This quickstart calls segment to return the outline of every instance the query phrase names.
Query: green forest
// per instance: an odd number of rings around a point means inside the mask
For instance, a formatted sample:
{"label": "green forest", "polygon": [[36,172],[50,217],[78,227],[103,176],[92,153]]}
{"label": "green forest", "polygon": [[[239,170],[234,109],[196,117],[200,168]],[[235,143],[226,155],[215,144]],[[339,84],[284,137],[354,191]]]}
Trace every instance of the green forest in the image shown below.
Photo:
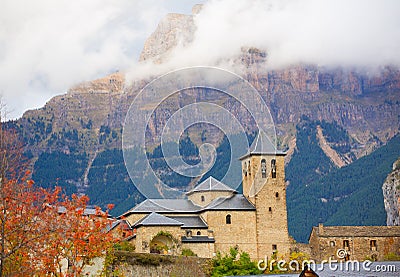
{"label": "green forest", "polygon": [[[312,227],[320,223],[327,225],[385,225],[386,216],[383,204],[382,185],[394,162],[400,155],[400,137],[396,137],[371,154],[357,160],[348,166],[337,168],[324,153],[319,146],[316,136],[316,128],[320,125],[326,139],[338,153],[348,153],[351,139],[345,130],[336,123],[312,121],[304,116],[297,126],[297,146],[290,162],[286,168],[286,177],[288,181],[287,196],[289,233],[298,241],[306,243]],[[91,204],[103,207],[110,203],[116,204],[112,215],[120,215],[144,199],[133,184],[125,168],[122,149],[108,149],[97,154],[88,173],[88,187],[85,192],[91,198]],[[89,159],[88,154],[68,154],[58,151],[41,154],[35,164],[33,178],[36,183],[44,187],[61,186],[66,194],[76,193],[76,186],[83,183],[83,175]],[[216,149],[217,159],[213,167],[199,181],[212,176],[236,188],[240,183],[241,173],[239,157],[231,157],[231,148],[239,138],[231,135],[231,142],[226,136]],[[160,147],[156,147],[152,152],[147,153],[151,166],[166,184],[179,188],[185,188],[193,179],[177,174],[170,169],[164,158]],[[199,162],[199,149],[187,136],[179,142],[179,149],[186,163],[195,164]],[[255,135],[251,134],[247,137],[251,143]],[[226,174],[231,165],[234,174]],[[239,193],[242,187],[238,187]]]}

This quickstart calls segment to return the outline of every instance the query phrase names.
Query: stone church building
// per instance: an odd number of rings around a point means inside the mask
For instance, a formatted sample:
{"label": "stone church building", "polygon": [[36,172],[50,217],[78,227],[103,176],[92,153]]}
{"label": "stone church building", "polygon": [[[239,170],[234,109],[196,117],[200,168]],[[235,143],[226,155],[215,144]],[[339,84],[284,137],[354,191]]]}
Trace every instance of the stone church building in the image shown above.
{"label": "stone church building", "polygon": [[263,258],[277,251],[281,254],[290,253],[291,241],[288,234],[284,162],[285,153],[277,151],[273,148],[266,135],[261,133],[254,141],[247,154],[240,158],[242,165],[242,173],[243,195],[212,177],[208,178],[186,194],[187,199],[147,199],[122,215],[121,217],[128,221],[134,231],[132,241],[137,252],[181,254],[182,249],[190,249],[200,257],[213,257],[217,251],[228,252],[231,247],[237,247],[241,250],[249,253],[253,259]]}
{"label": "stone church building", "polygon": [[287,221],[286,196],[284,161],[286,153],[277,151],[272,146],[265,134],[261,133],[257,136],[246,155],[241,158],[243,195],[212,177],[208,178],[186,194],[186,199],[147,199],[122,215],[135,233],[130,238],[137,252],[181,255],[183,249],[190,249],[199,257],[212,258],[218,251],[226,254],[232,246],[250,254],[252,259],[263,259],[277,252],[281,255],[286,256],[297,250],[308,253],[311,259],[318,261],[335,257],[338,249],[345,249],[347,254],[343,259],[358,259],[363,260],[369,257],[381,260],[389,253],[400,254],[400,226],[356,226],[314,227],[310,235],[309,244],[299,244],[289,237]]}

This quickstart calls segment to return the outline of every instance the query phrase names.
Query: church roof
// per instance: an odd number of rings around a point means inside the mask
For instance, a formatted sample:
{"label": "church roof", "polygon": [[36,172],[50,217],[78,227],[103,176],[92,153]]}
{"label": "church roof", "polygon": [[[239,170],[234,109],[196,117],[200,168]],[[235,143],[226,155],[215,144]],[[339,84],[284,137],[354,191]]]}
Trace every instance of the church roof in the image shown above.
{"label": "church roof", "polygon": [[[136,213],[160,213],[165,214],[170,213],[197,214],[204,211],[211,210],[255,210],[255,207],[241,194],[234,194],[229,197],[221,197],[217,198],[210,203],[206,207],[201,207],[194,204],[191,200],[185,199],[148,199],[139,204],[118,218],[129,216],[128,215]],[[183,220],[182,223],[186,223]]]}
{"label": "church roof", "polygon": [[204,222],[200,216],[167,216],[170,218],[178,221],[183,223],[182,228],[197,228],[201,229],[202,228],[208,228],[208,225]]}
{"label": "church roof", "polygon": [[189,195],[195,192],[214,191],[227,191],[236,192],[236,191],[223,183],[210,176],[210,177],[205,180],[190,191],[186,193]]}
{"label": "church roof", "polygon": [[151,212],[155,212],[160,213],[165,212],[190,213],[195,212],[201,209],[201,207],[196,205],[191,201],[186,199],[147,199],[142,202],[123,215],[134,213],[138,213],[142,212],[144,213]]}
{"label": "church roof", "polygon": [[264,154],[275,155],[285,155],[286,153],[282,151],[276,149],[276,147],[268,136],[264,131],[260,130],[257,136],[254,140],[247,153],[239,159],[242,159],[250,155],[260,155]]}
{"label": "church roof", "polygon": [[255,209],[254,205],[250,203],[244,195],[240,194],[236,194],[230,197],[221,197],[217,198],[214,200],[203,209],[205,210],[255,210]]}
{"label": "church roof", "polygon": [[146,226],[181,226],[185,224],[181,222],[176,220],[159,214],[154,212],[153,212],[136,222],[133,226],[133,227]]}

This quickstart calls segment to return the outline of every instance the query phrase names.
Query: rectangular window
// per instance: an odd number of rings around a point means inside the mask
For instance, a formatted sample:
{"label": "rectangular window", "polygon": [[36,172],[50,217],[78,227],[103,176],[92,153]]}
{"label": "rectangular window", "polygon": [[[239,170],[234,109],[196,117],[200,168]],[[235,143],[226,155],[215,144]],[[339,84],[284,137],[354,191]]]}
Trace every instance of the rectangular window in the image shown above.
{"label": "rectangular window", "polygon": [[370,250],[375,251],[377,251],[377,245],[376,240],[371,240],[370,243]]}
{"label": "rectangular window", "polygon": [[272,245],[272,250],[275,251],[277,251],[277,245],[275,244]]}
{"label": "rectangular window", "polygon": [[349,250],[349,240],[344,240],[343,243],[343,247],[345,250]]}

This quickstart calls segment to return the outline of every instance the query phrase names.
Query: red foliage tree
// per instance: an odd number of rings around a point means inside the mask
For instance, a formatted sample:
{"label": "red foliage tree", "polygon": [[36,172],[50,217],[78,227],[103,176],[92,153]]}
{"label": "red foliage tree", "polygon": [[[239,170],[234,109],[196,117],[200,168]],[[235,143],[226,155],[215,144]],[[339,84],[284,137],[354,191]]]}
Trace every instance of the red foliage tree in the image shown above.
{"label": "red foliage tree", "polygon": [[[56,276],[79,276],[82,272],[84,268],[92,262],[94,258],[103,256],[106,252],[114,243],[115,239],[110,232],[107,232],[112,223],[108,216],[108,211],[104,212],[99,208],[90,209],[86,208],[89,200],[87,196],[72,195],[71,198],[64,196],[63,199],[55,209],[58,215],[47,221],[48,226],[51,226],[52,231],[49,235],[46,243],[45,248],[42,252],[41,260],[43,261],[44,271],[49,272]],[[62,267],[62,262],[67,263],[67,272],[63,272]]]}

